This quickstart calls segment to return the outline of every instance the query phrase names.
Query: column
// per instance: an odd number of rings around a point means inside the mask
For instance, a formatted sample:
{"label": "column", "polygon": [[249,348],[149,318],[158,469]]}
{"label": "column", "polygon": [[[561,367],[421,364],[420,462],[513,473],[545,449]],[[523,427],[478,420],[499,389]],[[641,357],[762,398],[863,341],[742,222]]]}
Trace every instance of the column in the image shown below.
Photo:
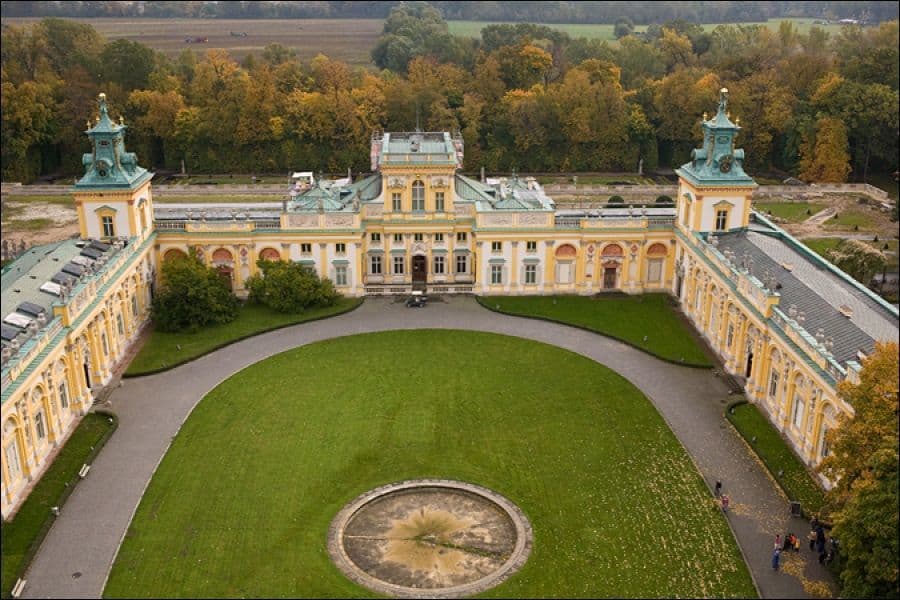
{"label": "column", "polygon": [[508,289],[512,292],[520,292],[519,287],[518,278],[520,267],[518,256],[519,252],[518,250],[519,242],[517,241],[512,241],[511,263],[509,269],[509,282]]}

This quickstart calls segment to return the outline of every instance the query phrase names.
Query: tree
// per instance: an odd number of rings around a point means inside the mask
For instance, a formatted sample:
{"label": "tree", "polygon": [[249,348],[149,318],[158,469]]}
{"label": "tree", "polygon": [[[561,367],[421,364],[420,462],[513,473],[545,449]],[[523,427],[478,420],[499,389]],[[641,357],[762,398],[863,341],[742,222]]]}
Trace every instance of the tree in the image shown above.
{"label": "tree", "polygon": [[172,258],[163,262],[161,288],[154,297],[152,307],[152,319],[158,330],[168,332],[193,331],[209,325],[228,323],[237,317],[238,301],[231,292],[229,283],[215,269],[206,267],[199,257],[196,251],[192,250],[189,256]]}
{"label": "tree", "polygon": [[897,598],[900,591],[898,584],[898,472],[900,436],[898,430],[898,370],[900,366],[897,342],[877,344],[873,353],[864,361],[857,385],[844,381],[839,386],[839,394],[854,408],[853,418],[842,416],[838,427],[827,432],[829,454],[818,469],[836,483],[827,497],[833,520],[832,536],[839,540],[842,554],[840,578],[843,597]]}
{"label": "tree", "polygon": [[149,77],[155,66],[155,59],[153,51],[149,48],[139,43],[124,39],[120,39],[109,43],[105,46],[100,56],[104,81],[115,83],[127,92],[137,89],[147,89],[149,82]]}
{"label": "tree", "polygon": [[838,267],[862,283],[868,283],[872,275],[883,270],[887,263],[887,258],[883,252],[860,240],[852,239],[845,239],[834,249],[827,252],[826,257]]}
{"label": "tree", "polygon": [[818,121],[814,135],[807,135],[801,147],[800,178],[815,182],[845,182],[847,177],[851,170],[846,128],[840,120],[830,117],[823,117]]}
{"label": "tree", "polygon": [[617,40],[633,33],[634,29],[634,23],[629,17],[620,17],[615,21],[614,28],[614,35]]}
{"label": "tree", "polygon": [[257,264],[262,273],[247,278],[246,286],[250,291],[249,300],[268,306],[278,312],[297,313],[315,306],[332,306],[340,296],[334,289],[332,282],[328,279],[320,279],[314,271],[298,263],[287,261],[272,261],[260,259]]}

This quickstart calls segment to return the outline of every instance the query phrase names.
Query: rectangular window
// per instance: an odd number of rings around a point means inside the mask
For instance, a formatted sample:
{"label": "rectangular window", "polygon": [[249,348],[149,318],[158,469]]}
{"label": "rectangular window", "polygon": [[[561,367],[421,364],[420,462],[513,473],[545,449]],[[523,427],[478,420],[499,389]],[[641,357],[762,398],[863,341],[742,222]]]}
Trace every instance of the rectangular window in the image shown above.
{"label": "rectangular window", "polygon": [[496,253],[498,252],[502,252],[502,242],[497,241],[493,241],[491,245],[491,250]]}
{"label": "rectangular window", "polygon": [[392,210],[395,212],[400,212],[402,209],[402,197],[400,193],[394,192],[392,195]]}
{"label": "rectangular window", "polygon": [[526,246],[526,251],[529,252],[536,252],[537,250],[537,242],[535,241],[527,241]]}
{"label": "rectangular window", "polygon": [[461,242],[465,243],[467,240],[467,233],[465,232],[458,232],[456,237],[457,241],[457,242]]}
{"label": "rectangular window", "polygon": [[494,264],[496,265],[491,265],[491,284],[502,284],[502,265]]}
{"label": "rectangular window", "polygon": [[805,400],[798,394],[794,394],[794,402],[792,420],[795,428],[801,428],[805,410]]}
{"label": "rectangular window", "polygon": [[304,254],[311,254],[312,250],[312,244],[310,243],[301,243],[301,253]]}
{"label": "rectangular window", "polygon": [[381,234],[379,233],[374,232],[372,233],[371,234],[371,242],[380,242],[381,240]]}
{"label": "rectangular window", "polygon": [[648,282],[660,282],[662,278],[662,259],[650,259],[648,262]]}
{"label": "rectangular window", "polygon": [[346,244],[344,243],[337,243],[335,246],[336,255],[337,254],[341,255],[346,253]]}
{"label": "rectangular window", "polygon": [[132,315],[135,316],[137,315],[137,298],[134,294],[131,298],[131,307]]}
{"label": "rectangular window", "polygon": [[465,274],[467,271],[467,258],[465,254],[460,254],[456,256],[456,274]]}
{"label": "rectangular window", "polygon": [[101,336],[102,347],[104,354],[104,355],[108,355],[109,353],[106,334],[104,332]]}
{"label": "rectangular window", "polygon": [[5,452],[6,462],[11,476],[17,476],[21,471],[18,449],[16,440],[15,439],[6,447]]}
{"label": "rectangular window", "polygon": [[69,403],[68,398],[66,382],[60,383],[59,390],[60,404],[62,408],[67,408]]}
{"label": "rectangular window", "polygon": [[417,242],[422,242],[424,238],[423,234],[421,233],[414,233],[414,241]]}
{"label": "rectangular window", "polygon": [[400,275],[404,274],[405,260],[404,256],[395,256],[393,260],[393,273],[396,275]]}
{"label": "rectangular window", "polygon": [[347,266],[335,266],[335,284],[338,286],[347,286]]}
{"label": "rectangular window", "polygon": [[717,231],[725,231],[727,228],[728,210],[719,210],[716,214],[716,227],[715,227]]}
{"label": "rectangular window", "polygon": [[43,439],[46,435],[44,417],[43,413],[44,412],[40,411],[35,414],[35,423],[36,431],[38,439]]}
{"label": "rectangular window", "polygon": [[403,238],[402,234],[394,234],[393,236],[393,240],[395,244],[398,244],[403,242]]}
{"label": "rectangular window", "polygon": [[527,264],[525,267],[525,284],[536,284],[537,265],[533,264]]}
{"label": "rectangular window", "polygon": [[439,275],[443,275],[445,272],[445,256],[434,256],[434,274]]}
{"label": "rectangular window", "polygon": [[777,371],[774,367],[771,372],[769,388],[769,396],[774,397],[776,396],[778,386],[779,376]]}
{"label": "rectangular window", "polygon": [[443,233],[437,233],[435,234],[434,235],[434,242],[437,243],[443,243],[444,239]]}
{"label": "rectangular window", "polygon": [[102,219],[103,237],[115,237],[115,230],[112,216],[103,216]]}
{"label": "rectangular window", "polygon": [[445,208],[445,197],[444,192],[435,192],[435,210],[438,212],[444,212]]}
{"label": "rectangular window", "polygon": [[726,349],[730,350],[732,346],[734,339],[734,331],[733,327],[730,323],[727,328],[726,343]]}
{"label": "rectangular window", "polygon": [[373,255],[370,259],[370,274],[377,275],[382,275],[382,257],[379,255]]}
{"label": "rectangular window", "polygon": [[120,336],[123,336],[125,332],[124,333],[123,319],[121,315],[122,314],[117,314],[117,326],[118,332]]}
{"label": "rectangular window", "polygon": [[412,211],[425,211],[425,201],[424,184],[419,181],[413,182],[412,191]]}

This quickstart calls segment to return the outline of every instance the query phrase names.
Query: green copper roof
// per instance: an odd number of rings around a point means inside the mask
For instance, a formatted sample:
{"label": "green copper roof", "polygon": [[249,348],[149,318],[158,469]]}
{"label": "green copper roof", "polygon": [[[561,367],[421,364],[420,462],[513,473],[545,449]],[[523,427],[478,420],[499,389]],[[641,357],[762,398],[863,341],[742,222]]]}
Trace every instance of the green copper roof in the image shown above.
{"label": "green copper roof", "polygon": [[85,133],[91,138],[92,152],[83,155],[83,164],[86,168],[86,173],[74,186],[76,190],[87,189],[134,189],[152,178],[153,174],[138,165],[136,155],[126,151],[124,143],[124,133],[128,128],[122,123],[117,124],[109,117],[105,94],[100,93],[98,101],[99,107],[99,115],[94,126],[88,128]]}
{"label": "green copper roof", "polygon": [[694,149],[691,154],[691,161],[675,171],[691,183],[698,186],[744,186],[756,186],[755,181],[743,170],[744,150],[735,148],[735,139],[741,128],[730,120],[727,110],[728,91],[724,87],[721,91],[717,114],[710,120],[703,119],[704,144],[702,148]]}

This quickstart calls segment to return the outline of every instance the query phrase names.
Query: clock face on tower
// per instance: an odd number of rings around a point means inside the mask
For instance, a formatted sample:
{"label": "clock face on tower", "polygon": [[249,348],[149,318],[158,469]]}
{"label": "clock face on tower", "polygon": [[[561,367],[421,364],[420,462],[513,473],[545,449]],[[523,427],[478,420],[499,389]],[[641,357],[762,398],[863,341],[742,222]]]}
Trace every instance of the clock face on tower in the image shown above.
{"label": "clock face on tower", "polygon": [[722,173],[728,173],[731,169],[733,160],[731,155],[724,155],[719,161],[719,168]]}

